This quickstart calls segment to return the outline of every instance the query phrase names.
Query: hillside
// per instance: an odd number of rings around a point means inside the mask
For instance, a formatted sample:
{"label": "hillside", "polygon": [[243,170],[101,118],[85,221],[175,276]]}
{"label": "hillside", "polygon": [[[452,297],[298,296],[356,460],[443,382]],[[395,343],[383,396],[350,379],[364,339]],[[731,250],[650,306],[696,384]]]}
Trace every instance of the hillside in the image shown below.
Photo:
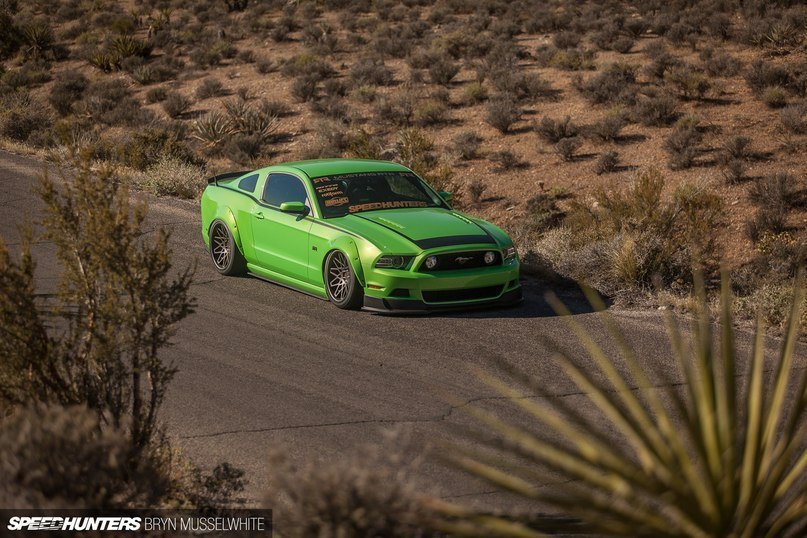
{"label": "hillside", "polygon": [[[517,237],[522,256],[545,273],[587,280],[620,302],[678,303],[691,282],[693,262],[713,278],[720,263],[732,269],[740,314],[748,318],[760,306],[773,326],[782,323],[790,281],[804,261],[807,221],[807,8],[799,2],[730,1],[606,2],[439,0],[285,2],[238,0],[114,2],[0,1],[0,56],[2,60],[0,130],[6,148],[42,151],[54,160],[65,157],[71,147],[125,169],[142,188],[166,195],[199,196],[206,174],[288,160],[337,156],[377,157],[402,161],[440,188],[456,192],[458,207],[496,222]],[[665,292],[648,294],[658,276]]]}

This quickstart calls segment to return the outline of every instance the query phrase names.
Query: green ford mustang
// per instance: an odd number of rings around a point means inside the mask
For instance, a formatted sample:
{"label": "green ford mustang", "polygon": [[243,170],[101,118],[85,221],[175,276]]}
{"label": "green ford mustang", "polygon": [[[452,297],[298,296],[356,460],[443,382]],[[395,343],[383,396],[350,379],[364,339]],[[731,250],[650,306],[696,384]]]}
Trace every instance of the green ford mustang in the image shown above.
{"label": "green ford mustang", "polygon": [[226,275],[249,273],[328,300],[340,308],[405,312],[487,305],[515,304],[521,300],[518,256],[510,238],[499,228],[483,220],[454,211],[449,205],[450,194],[436,192],[405,166],[389,162],[361,160],[332,159],[294,162],[247,172],[224,174],[210,179],[201,200],[202,234],[217,271]]}

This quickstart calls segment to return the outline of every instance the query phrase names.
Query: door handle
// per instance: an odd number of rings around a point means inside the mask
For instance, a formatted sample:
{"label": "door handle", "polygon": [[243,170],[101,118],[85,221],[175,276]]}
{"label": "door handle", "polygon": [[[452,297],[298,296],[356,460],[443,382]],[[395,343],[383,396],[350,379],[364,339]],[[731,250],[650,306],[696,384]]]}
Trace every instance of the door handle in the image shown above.
{"label": "door handle", "polygon": [[261,220],[264,219],[264,216],[263,212],[257,211],[259,212],[255,212],[254,215],[257,219]]}

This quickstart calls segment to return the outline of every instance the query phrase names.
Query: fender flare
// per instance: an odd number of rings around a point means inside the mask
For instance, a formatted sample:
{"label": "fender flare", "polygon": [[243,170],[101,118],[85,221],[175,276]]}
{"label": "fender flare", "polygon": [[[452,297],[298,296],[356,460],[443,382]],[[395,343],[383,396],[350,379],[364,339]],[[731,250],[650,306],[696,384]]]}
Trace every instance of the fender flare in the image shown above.
{"label": "fender flare", "polygon": [[342,236],[330,242],[328,252],[323,258],[323,264],[322,271],[324,272],[325,268],[324,265],[329,254],[335,250],[339,250],[343,252],[347,255],[352,267],[357,280],[363,288],[366,282],[359,254],[359,250],[354,239],[348,236]]}
{"label": "fender flare", "polygon": [[[221,220],[228,226],[233,237],[234,242],[241,252],[242,256],[244,254],[244,250],[240,235],[240,230],[233,214],[229,207],[224,207],[219,209],[211,222],[211,227],[214,220]],[[209,228],[208,233],[209,235]]]}

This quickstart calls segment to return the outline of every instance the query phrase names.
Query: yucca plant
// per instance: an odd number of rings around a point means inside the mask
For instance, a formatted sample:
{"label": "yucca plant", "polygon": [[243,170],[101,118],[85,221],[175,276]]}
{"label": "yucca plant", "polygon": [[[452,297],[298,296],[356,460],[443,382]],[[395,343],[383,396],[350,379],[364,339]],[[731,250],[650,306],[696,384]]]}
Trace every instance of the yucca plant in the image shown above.
{"label": "yucca plant", "polygon": [[196,121],[194,137],[202,142],[209,147],[217,146],[227,136],[233,133],[233,128],[230,119],[224,115],[215,111],[209,113]]}
{"label": "yucca plant", "polygon": [[[719,336],[715,336],[702,285],[697,286],[700,309],[691,332],[691,344],[686,343],[671,314],[667,318],[671,348],[683,382],[651,371],[634,352],[595,292],[587,292],[620,353],[611,357],[554,297],[549,299],[593,360],[594,368],[556,346],[555,359],[597,413],[587,414],[566,398],[552,397],[538,380],[505,365],[502,376],[480,371],[479,378],[511,402],[532,424],[508,419],[478,406],[465,406],[477,426],[466,431],[447,456],[455,465],[505,490],[576,519],[587,531],[621,535],[685,536],[700,537],[727,536],[738,537],[795,535],[807,525],[807,452],[805,448],[807,392],[807,369],[796,367],[795,348],[804,290],[802,277],[798,277],[787,330],[776,358],[765,356],[765,329],[759,321],[747,368],[737,366],[728,279],[723,275]],[[432,501],[447,517],[441,527],[454,533],[491,536],[538,536],[542,528],[523,519],[482,514],[440,501]],[[561,478],[550,488],[538,488],[539,481],[546,482],[548,471]]]}

